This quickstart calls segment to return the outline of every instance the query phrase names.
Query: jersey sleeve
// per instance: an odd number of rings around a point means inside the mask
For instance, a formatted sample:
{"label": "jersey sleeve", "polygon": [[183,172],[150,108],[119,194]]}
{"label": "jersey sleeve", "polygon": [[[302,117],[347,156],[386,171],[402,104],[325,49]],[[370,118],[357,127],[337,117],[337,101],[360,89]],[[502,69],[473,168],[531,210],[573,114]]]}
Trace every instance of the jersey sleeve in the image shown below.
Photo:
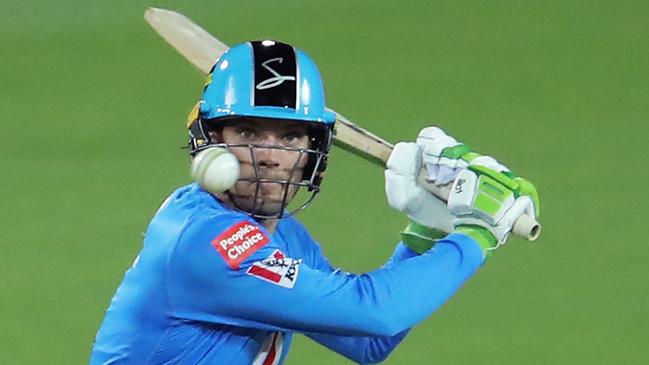
{"label": "jersey sleeve", "polygon": [[[378,363],[383,361],[406,336],[410,330],[410,327],[400,332],[393,336],[342,336],[319,333],[306,333],[307,336],[322,345],[342,355],[359,363]],[[407,259],[417,256],[418,254],[411,250],[400,242],[395,249],[392,255],[383,266],[383,268],[388,268]],[[320,250],[319,246],[315,246],[314,252],[315,262],[327,263],[326,264],[328,270],[334,270],[328,262]],[[325,269],[325,265],[321,265],[321,269]]]}
{"label": "jersey sleeve", "polygon": [[438,242],[434,249],[424,254],[360,275],[346,273],[338,270],[328,271],[311,267],[298,257],[289,257],[265,230],[252,222],[237,222],[231,218],[220,216],[203,216],[194,220],[183,233],[169,258],[167,274],[167,301],[175,316],[185,319],[272,330],[286,330],[347,336],[392,336],[409,328],[429,315],[451,296],[483,263],[482,254],[477,244],[467,236],[454,234]]}

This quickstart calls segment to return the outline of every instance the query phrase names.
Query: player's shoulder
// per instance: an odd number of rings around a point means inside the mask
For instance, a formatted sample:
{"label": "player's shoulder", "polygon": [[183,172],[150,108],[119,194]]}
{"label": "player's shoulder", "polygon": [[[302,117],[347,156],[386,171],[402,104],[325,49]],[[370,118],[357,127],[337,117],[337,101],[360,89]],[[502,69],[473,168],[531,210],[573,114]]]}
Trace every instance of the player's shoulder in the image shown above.
{"label": "player's shoulder", "polygon": [[216,197],[205,191],[195,184],[191,184],[180,188],[170,195],[157,214],[158,220],[170,223],[166,226],[171,226],[175,223],[182,226],[172,251],[172,261],[193,265],[205,260],[223,264],[224,268],[237,269],[245,259],[266,245],[271,241],[271,234],[258,222],[246,214],[223,205]]}
{"label": "player's shoulder", "polygon": [[163,237],[165,242],[176,241],[179,235],[186,231],[189,226],[193,224],[203,222],[200,220],[196,220],[195,217],[227,215],[227,210],[215,197],[201,189],[197,184],[190,184],[179,188],[172,192],[163,202],[156,212],[147,229],[147,238],[156,237],[158,242]]}
{"label": "player's shoulder", "polygon": [[171,209],[172,210],[182,211],[189,214],[199,212],[203,214],[207,212],[214,214],[222,213],[226,213],[230,210],[224,206],[216,197],[203,189],[197,183],[193,183],[180,187],[170,194],[168,198],[164,201],[158,212]]}
{"label": "player's shoulder", "polygon": [[178,189],[170,196],[163,209],[165,209],[179,212],[181,217],[185,220],[185,228],[183,234],[185,240],[196,241],[202,236],[215,238],[213,237],[225,236],[239,232],[248,233],[254,230],[263,230],[266,235],[267,233],[257,222],[246,214],[240,211],[232,209],[226,206],[217,198],[204,190],[196,184],[191,184]]}
{"label": "player's shoulder", "polygon": [[226,234],[232,230],[236,231],[239,229],[251,231],[253,226],[259,227],[250,217],[242,212],[228,208],[218,198],[202,189],[198,184],[190,184],[179,188],[170,194],[157,211],[149,227],[149,231],[160,231],[175,242],[175,246],[180,246],[206,240],[208,241],[222,233]]}
{"label": "player's shoulder", "polygon": [[279,226],[283,228],[285,230],[287,230],[302,234],[308,234],[308,232],[305,226],[297,219],[293,216],[289,216],[280,220]]}
{"label": "player's shoulder", "polygon": [[306,260],[307,263],[315,267],[319,265],[318,262],[325,259],[324,258],[320,245],[313,237],[304,224],[294,217],[292,216],[283,219],[278,227],[283,237],[287,238],[291,243],[293,253],[294,252],[302,258]]}
{"label": "player's shoulder", "polygon": [[278,225],[278,229],[284,237],[290,237],[289,239],[299,244],[308,246],[316,244],[311,235],[305,226],[293,216],[289,216],[281,219]]}

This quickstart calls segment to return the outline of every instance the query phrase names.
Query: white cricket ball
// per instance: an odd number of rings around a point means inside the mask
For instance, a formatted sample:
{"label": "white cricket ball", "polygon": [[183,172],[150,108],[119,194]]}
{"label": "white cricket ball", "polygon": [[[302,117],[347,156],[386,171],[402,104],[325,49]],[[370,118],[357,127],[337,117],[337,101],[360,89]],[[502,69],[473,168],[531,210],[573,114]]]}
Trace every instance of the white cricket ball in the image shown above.
{"label": "white cricket ball", "polygon": [[192,177],[206,190],[211,193],[220,193],[225,191],[232,187],[238,179],[240,170],[239,159],[227,149],[220,147],[212,147],[198,153],[192,161],[191,172]]}

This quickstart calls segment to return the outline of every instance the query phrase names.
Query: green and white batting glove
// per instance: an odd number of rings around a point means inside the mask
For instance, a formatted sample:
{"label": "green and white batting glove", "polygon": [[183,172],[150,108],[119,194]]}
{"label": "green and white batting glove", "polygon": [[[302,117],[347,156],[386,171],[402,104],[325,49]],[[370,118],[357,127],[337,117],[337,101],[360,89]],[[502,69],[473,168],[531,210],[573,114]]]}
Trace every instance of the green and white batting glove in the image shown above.
{"label": "green and white batting glove", "polygon": [[426,182],[441,185],[445,185],[451,183],[460,171],[464,169],[470,164],[479,164],[490,167],[498,171],[508,171],[508,169],[489,156],[482,156],[472,151],[466,146],[447,134],[438,127],[428,127],[421,130],[415,143],[397,143],[388,161],[385,173],[386,187],[386,194],[390,205],[397,210],[406,213],[410,219],[410,223],[402,233],[403,242],[413,250],[419,253],[425,252],[433,246],[436,240],[441,239],[454,230],[453,222],[454,218],[444,202],[422,187],[418,182],[420,171],[424,165],[424,175]]}
{"label": "green and white batting glove", "polygon": [[514,177],[510,172],[501,172],[482,166],[470,165],[465,169],[461,170],[454,180],[448,200],[448,208],[455,217],[454,222],[457,232],[467,234],[477,241],[486,255],[491,251],[506,243],[509,235],[516,221],[523,215],[527,215],[536,220],[540,213],[540,203],[538,194],[535,187],[527,180]]}

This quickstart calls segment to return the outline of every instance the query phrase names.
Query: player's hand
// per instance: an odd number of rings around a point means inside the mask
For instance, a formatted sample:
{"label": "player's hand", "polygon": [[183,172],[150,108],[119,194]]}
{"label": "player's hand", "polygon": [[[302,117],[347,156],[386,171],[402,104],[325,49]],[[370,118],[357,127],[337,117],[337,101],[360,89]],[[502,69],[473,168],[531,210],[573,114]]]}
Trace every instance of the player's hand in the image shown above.
{"label": "player's hand", "polygon": [[448,213],[445,202],[436,197],[418,184],[419,175],[423,165],[425,181],[439,185],[446,185],[452,182],[459,172],[470,164],[488,167],[499,172],[510,171],[492,157],[477,154],[438,127],[426,127],[420,131],[415,143],[397,143],[387,163],[387,169],[385,173],[386,183],[386,194],[390,205],[399,211],[407,213],[412,220],[424,226],[448,232],[453,230],[452,217]]}
{"label": "player's hand", "polygon": [[520,178],[516,178],[508,172],[501,172],[482,166],[470,165],[458,173],[453,183],[448,201],[448,208],[455,217],[454,222],[458,232],[467,234],[476,239],[486,253],[505,243],[515,223],[521,216],[526,215],[537,220],[540,213],[540,201],[535,187],[527,180]]}
{"label": "player's hand", "polygon": [[[386,194],[390,205],[397,210],[406,213],[411,221],[402,234],[403,242],[416,252],[424,252],[431,248],[436,240],[444,237],[454,229],[453,222],[454,218],[447,209],[446,203],[422,187],[418,182],[419,176],[424,165],[426,181],[442,185],[450,183],[461,169],[467,166],[469,157],[474,159],[482,156],[472,153],[468,148],[435,126],[422,129],[415,143],[398,143],[390,156],[385,173],[386,185]],[[494,159],[489,158],[484,161],[496,163]]]}

